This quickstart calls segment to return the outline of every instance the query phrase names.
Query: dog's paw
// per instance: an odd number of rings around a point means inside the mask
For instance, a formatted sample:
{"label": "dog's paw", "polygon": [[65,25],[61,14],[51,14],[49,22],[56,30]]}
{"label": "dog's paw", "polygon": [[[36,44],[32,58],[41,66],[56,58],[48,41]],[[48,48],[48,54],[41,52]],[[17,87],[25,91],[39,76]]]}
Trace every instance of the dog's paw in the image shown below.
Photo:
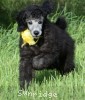
{"label": "dog's paw", "polygon": [[44,68],[44,62],[45,64],[44,58],[34,57],[33,60],[33,68],[37,70],[40,70]]}

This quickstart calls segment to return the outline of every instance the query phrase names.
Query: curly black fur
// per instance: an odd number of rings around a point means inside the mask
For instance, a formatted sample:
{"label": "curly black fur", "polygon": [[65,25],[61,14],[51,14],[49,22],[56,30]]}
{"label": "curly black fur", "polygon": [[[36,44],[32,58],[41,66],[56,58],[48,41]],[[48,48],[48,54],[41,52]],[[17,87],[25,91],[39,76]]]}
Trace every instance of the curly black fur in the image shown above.
{"label": "curly black fur", "polygon": [[57,23],[50,23],[52,22],[48,21],[47,16],[50,12],[52,8],[52,4],[50,8],[50,4],[47,2],[48,3],[44,3],[44,5],[42,7],[40,6],[33,5],[27,8],[20,12],[19,13],[17,17],[18,27],[18,31],[20,32],[26,29],[27,27],[26,20],[25,22],[26,17],[30,16],[34,17],[38,18],[36,17],[44,16],[43,33],[42,37],[39,40],[36,45],[30,46],[27,43],[22,49],[21,45],[23,44],[23,41],[21,37],[20,38],[19,46],[20,50],[20,60],[19,73],[20,87],[24,89],[25,83],[26,80],[28,86],[30,84],[28,83],[32,80],[33,74],[33,70],[51,69],[55,68],[56,69],[63,75],[69,72],[74,69],[74,41],[65,30],[67,25],[65,20],[62,18],[57,18],[59,19],[55,22]]}

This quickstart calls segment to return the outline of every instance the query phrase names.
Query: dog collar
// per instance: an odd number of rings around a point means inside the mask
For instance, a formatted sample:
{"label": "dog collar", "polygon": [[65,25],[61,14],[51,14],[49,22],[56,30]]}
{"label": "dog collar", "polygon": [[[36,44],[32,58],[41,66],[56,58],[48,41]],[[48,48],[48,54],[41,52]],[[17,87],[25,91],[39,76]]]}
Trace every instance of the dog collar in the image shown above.
{"label": "dog collar", "polygon": [[26,30],[21,32],[21,36],[23,40],[23,43],[21,47],[22,47],[27,43],[30,45],[34,45],[38,42],[39,38],[35,41],[32,35],[31,34],[30,30],[26,29]]}

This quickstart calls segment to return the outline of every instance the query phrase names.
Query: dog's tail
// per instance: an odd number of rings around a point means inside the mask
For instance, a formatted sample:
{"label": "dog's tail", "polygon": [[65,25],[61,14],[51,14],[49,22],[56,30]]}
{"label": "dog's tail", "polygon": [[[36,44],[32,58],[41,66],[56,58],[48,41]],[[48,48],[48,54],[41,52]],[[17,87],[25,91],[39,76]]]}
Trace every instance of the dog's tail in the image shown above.
{"label": "dog's tail", "polygon": [[60,28],[64,30],[67,28],[67,24],[65,18],[61,17],[59,17],[56,22],[55,24]]}

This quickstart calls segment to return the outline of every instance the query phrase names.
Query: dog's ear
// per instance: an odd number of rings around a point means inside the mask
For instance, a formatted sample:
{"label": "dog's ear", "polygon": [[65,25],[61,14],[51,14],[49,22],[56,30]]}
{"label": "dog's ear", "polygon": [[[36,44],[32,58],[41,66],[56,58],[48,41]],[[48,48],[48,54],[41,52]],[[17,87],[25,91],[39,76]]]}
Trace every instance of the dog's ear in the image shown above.
{"label": "dog's ear", "polygon": [[50,0],[45,0],[43,4],[42,3],[42,8],[45,15],[46,16],[52,12],[54,8],[55,4],[54,1]]}
{"label": "dog's ear", "polygon": [[55,23],[57,26],[64,30],[67,28],[67,23],[64,17],[58,17],[57,21]]}
{"label": "dog's ear", "polygon": [[18,24],[18,26],[17,31],[20,32],[26,29],[27,25],[26,24],[26,17],[25,10],[18,12],[17,17],[16,15],[16,20]]}

